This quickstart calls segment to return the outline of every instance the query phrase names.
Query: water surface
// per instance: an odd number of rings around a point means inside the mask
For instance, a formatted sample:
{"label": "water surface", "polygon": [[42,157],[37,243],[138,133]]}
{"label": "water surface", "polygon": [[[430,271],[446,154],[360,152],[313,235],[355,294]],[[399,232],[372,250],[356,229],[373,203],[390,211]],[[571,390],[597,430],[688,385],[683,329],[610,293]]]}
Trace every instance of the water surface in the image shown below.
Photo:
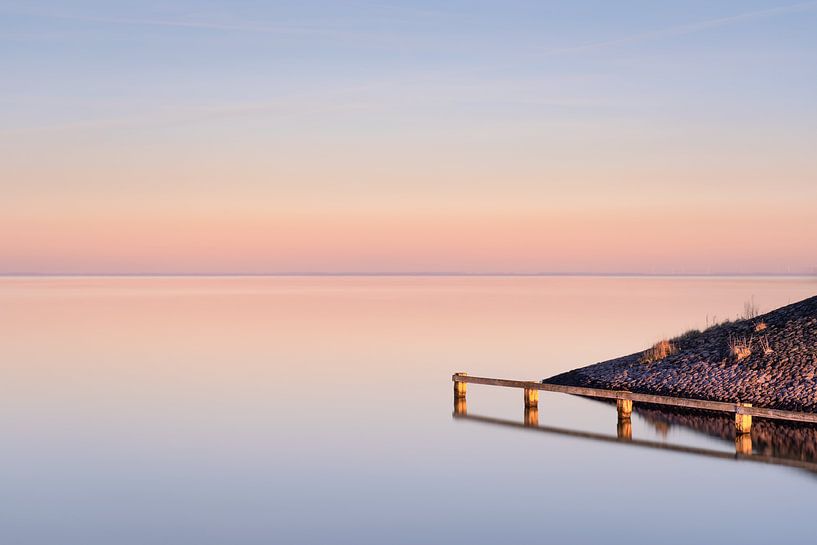
{"label": "water surface", "polygon": [[[816,294],[817,281],[801,278],[468,278],[8,278],[0,280],[1,428],[4,440],[0,458],[0,535],[11,544],[133,544],[162,543],[231,544],[598,542],[662,543],[727,542],[757,543],[811,538],[814,530],[812,500],[817,491],[816,474],[802,469],[653,449],[453,418],[451,372],[534,380],[595,361],[639,350],[660,338],[738,314],[749,297],[766,310]],[[556,394],[541,393],[538,425],[616,437],[616,409],[604,403]],[[734,454],[734,440],[703,425],[636,412],[631,423],[634,439]],[[520,391],[471,385],[468,394],[467,414],[523,423]],[[772,452],[793,458],[815,450],[809,434],[800,442]],[[764,435],[753,447],[760,455],[770,439]]]}

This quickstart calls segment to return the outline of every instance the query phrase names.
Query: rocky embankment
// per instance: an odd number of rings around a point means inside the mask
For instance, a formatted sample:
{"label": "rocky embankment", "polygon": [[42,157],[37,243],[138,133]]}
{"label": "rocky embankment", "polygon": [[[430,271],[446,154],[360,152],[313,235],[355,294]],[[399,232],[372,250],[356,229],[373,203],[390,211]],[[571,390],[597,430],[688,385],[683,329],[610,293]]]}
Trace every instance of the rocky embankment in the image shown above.
{"label": "rocky embankment", "polygon": [[690,332],[652,349],[570,371],[544,380],[548,383],[633,391],[643,393],[731,402],[751,403],[755,406],[812,412],[817,412],[817,296],[753,318],[716,325],[702,332]]}

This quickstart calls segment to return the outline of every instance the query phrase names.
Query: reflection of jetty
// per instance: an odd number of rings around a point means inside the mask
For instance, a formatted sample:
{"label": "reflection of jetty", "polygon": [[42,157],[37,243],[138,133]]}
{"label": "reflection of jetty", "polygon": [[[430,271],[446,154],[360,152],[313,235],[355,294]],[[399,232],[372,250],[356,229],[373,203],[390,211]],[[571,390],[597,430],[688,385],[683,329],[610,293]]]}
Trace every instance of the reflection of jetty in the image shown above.
{"label": "reflection of jetty", "polygon": [[[622,423],[617,424],[619,434],[615,436],[533,424],[528,424],[529,413],[530,409],[525,412],[525,423],[496,418],[477,415],[470,415],[465,412],[458,413],[455,406],[454,418],[485,424],[495,425],[559,435],[629,445],[720,459],[748,461],[792,467],[817,472],[817,463],[799,460],[752,453],[752,442],[750,434],[738,434],[735,443],[735,454],[717,450],[669,444],[664,442],[632,439],[630,426],[624,426],[630,430],[622,434]],[[460,410],[465,410],[465,402],[459,405]]]}
{"label": "reflection of jetty", "polygon": [[[798,424],[758,418],[753,424],[750,436],[754,452],[768,456],[798,460],[817,464],[817,426],[806,424]],[[670,410],[641,406],[635,410],[643,420],[655,429],[658,434],[665,437],[671,428],[688,429],[709,437],[731,442],[735,435],[734,428],[730,418],[721,414],[692,411]]]}
{"label": "reflection of jetty", "polygon": [[457,373],[452,376],[454,384],[454,400],[464,400],[466,396],[466,383],[516,388],[523,389],[525,407],[538,407],[538,391],[549,391],[598,398],[616,400],[619,420],[629,420],[634,402],[652,405],[730,413],[735,416],[735,430],[738,435],[751,433],[752,417],[757,417],[797,422],[817,423],[817,413],[810,413],[755,407],[745,403],[732,403],[637,393],[625,391],[583,387],[528,381],[523,381],[469,376],[465,373]]}

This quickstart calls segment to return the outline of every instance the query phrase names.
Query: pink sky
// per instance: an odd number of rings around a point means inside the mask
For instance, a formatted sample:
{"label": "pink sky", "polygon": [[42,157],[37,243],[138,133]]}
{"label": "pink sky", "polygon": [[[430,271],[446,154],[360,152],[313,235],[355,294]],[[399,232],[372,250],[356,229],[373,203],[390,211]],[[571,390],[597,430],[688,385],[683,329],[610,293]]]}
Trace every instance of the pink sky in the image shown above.
{"label": "pink sky", "polygon": [[[762,9],[731,1],[644,5],[636,9],[600,2],[590,12],[567,3],[555,12],[550,4],[486,5],[484,13],[456,5],[434,14],[387,10],[372,19],[372,7],[327,5],[323,12],[294,3],[287,17],[276,7],[257,4],[253,18],[238,10],[227,21],[194,5],[179,15],[142,3],[111,3],[7,14],[15,32],[3,37],[6,74],[0,94],[0,273],[216,273],[355,272],[813,273],[817,267],[817,118],[815,114],[817,42],[811,21],[817,20],[817,2]],[[281,31],[280,18],[290,24],[309,32]]]}
{"label": "pink sky", "polygon": [[[309,149],[306,142],[297,139],[267,153],[257,137],[246,137],[238,148],[226,146],[228,140],[241,138],[240,127],[229,123],[213,139],[219,144],[180,140],[162,130],[110,143],[108,131],[56,131],[18,138],[8,146],[15,149],[2,167],[9,184],[0,203],[0,273],[213,273],[372,272],[801,273],[811,273],[817,265],[817,184],[811,183],[811,165],[795,147],[763,154],[758,143],[745,145],[752,153],[709,155],[710,141],[637,153],[637,143],[649,144],[651,131],[619,141],[614,133],[605,138],[623,150],[584,154],[580,141],[552,142],[553,148],[516,150],[506,142],[419,142],[404,135],[380,141],[370,135],[350,134],[335,147]],[[48,161],[41,161],[37,150],[52,149]],[[587,139],[601,139],[601,133],[590,131]]]}
{"label": "pink sky", "polygon": [[445,208],[418,211],[407,207],[377,210],[319,209],[300,211],[261,206],[250,209],[164,209],[159,211],[138,206],[96,210],[80,208],[42,212],[40,217],[12,211],[0,220],[4,272],[60,272],[163,273],[220,272],[230,273],[367,271],[372,272],[637,272],[652,273],[807,272],[817,263],[807,249],[817,238],[814,216],[809,206],[795,203],[783,208],[750,210],[736,202],[736,206],[669,206],[664,210],[640,206],[600,209],[553,210],[547,207]]}

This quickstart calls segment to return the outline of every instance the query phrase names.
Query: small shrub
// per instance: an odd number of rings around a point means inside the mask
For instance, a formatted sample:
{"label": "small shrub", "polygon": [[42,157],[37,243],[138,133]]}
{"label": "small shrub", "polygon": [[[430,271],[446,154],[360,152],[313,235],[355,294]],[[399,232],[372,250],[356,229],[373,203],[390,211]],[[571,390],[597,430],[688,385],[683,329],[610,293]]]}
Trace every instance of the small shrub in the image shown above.
{"label": "small shrub", "polygon": [[730,334],[728,340],[728,345],[730,357],[735,361],[739,361],[751,355],[752,351],[752,338],[747,339],[745,336],[737,337]]}
{"label": "small shrub", "polygon": [[659,361],[677,352],[675,345],[668,340],[664,339],[655,344],[650,348],[644,351],[640,359],[641,363],[652,363],[656,361]]}

